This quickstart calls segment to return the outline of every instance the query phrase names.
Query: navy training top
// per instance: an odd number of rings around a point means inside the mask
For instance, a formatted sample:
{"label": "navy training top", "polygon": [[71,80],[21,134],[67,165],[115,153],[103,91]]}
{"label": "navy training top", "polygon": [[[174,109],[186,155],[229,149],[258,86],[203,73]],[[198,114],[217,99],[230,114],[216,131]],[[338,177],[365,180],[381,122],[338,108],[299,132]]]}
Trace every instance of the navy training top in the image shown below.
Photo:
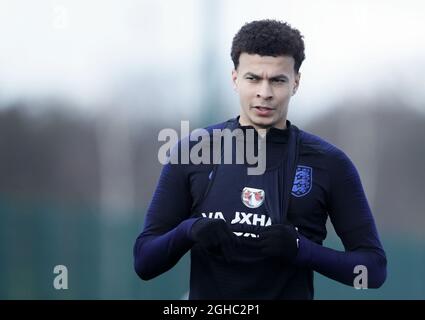
{"label": "navy training top", "polygon": [[[293,263],[288,264],[271,257],[262,257],[250,248],[239,247],[234,254],[235,260],[230,264],[204,251],[190,238],[190,229],[194,222],[201,217],[224,219],[238,236],[249,237],[250,233],[237,232],[241,224],[264,228],[271,224],[277,223],[284,191],[283,183],[285,174],[283,160],[286,156],[289,130],[292,124],[287,120],[287,129],[270,128],[266,136],[266,171],[260,176],[247,175],[247,164],[221,164],[214,169],[214,164],[169,164],[164,165],[154,194],[145,218],[144,228],[134,244],[134,267],[141,279],[149,280],[165,272],[174,266],[184,254],[191,250],[191,267],[189,299],[312,299],[314,294],[313,283],[313,270],[342,283],[352,286],[357,275],[356,266],[365,266],[367,270],[367,288],[379,288],[386,279],[386,257],[357,171],[350,159],[339,149],[315,135],[300,130],[299,157],[286,220],[298,228],[300,241],[297,257]],[[345,248],[343,252],[324,247],[322,243],[326,236],[326,223],[328,215]],[[245,130],[252,127],[239,125],[239,117],[205,128],[212,137],[213,129],[229,128]],[[193,148],[196,142],[190,141],[189,148]],[[247,192],[255,197],[246,197]],[[180,149],[184,139],[178,143]]]}

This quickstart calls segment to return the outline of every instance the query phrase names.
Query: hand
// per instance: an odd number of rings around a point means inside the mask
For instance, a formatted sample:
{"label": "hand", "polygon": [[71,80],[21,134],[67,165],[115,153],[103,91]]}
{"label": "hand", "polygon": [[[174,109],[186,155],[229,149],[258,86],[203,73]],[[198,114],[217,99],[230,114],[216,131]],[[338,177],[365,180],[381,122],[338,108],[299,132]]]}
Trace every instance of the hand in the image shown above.
{"label": "hand", "polygon": [[226,222],[222,219],[218,219],[202,218],[195,222],[190,230],[191,238],[204,249],[213,254],[224,257],[227,262],[231,262],[232,258],[232,251],[238,242],[238,238],[232,232]]}
{"label": "hand", "polygon": [[260,250],[264,255],[281,258],[286,262],[290,262],[294,260],[298,252],[298,235],[297,228],[291,225],[287,224],[277,224],[262,228],[259,233],[259,237],[250,240],[250,246]]}

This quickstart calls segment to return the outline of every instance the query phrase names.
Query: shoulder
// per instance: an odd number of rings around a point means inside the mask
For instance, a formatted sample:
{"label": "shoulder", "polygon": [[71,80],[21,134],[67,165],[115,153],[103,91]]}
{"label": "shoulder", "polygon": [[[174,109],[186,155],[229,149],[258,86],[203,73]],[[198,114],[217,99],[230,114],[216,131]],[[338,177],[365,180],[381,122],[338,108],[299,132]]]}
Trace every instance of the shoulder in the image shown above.
{"label": "shoulder", "polygon": [[[193,150],[195,158],[199,156],[198,151],[208,149],[211,151],[214,145],[213,137],[216,130],[220,131],[228,127],[229,123],[233,123],[234,118],[226,121],[210,125],[206,127],[191,130],[188,135],[182,136],[166,146],[170,147],[166,163],[169,163],[179,165],[187,165],[191,166],[193,164],[191,156]],[[210,164],[212,160],[213,155],[210,151],[208,156],[207,152],[205,157],[210,158],[209,161],[205,158],[200,156],[204,162],[196,164]]]}
{"label": "shoulder", "polygon": [[325,161],[331,165],[339,164],[341,165],[346,164],[352,165],[351,161],[345,152],[336,146],[322,138],[318,136],[303,130],[300,130],[300,151],[302,155],[309,154],[316,154],[321,156]]}
{"label": "shoulder", "polygon": [[229,120],[214,124],[208,126],[203,128],[205,130],[211,134],[213,134],[214,130],[222,130],[226,128],[229,124],[233,123],[235,119],[229,119]]}
{"label": "shoulder", "polygon": [[[184,144],[189,146],[189,149],[191,149],[196,145],[201,148],[205,143],[209,144],[212,143],[212,139],[214,138],[214,134],[218,131],[219,132],[227,128],[234,123],[234,119],[229,119],[229,120],[218,123],[213,124],[202,128],[197,128],[190,132],[189,136],[184,137],[180,140],[178,144],[180,145]],[[213,147],[210,144],[209,147]]]}

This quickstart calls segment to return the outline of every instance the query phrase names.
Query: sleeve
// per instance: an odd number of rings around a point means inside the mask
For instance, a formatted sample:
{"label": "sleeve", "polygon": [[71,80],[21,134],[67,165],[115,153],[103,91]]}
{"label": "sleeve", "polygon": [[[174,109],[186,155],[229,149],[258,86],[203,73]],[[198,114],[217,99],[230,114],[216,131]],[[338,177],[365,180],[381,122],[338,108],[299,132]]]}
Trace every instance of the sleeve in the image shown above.
{"label": "sleeve", "polygon": [[191,207],[191,199],[190,192],[183,165],[167,163],[163,168],[155,191],[147,212],[145,219],[144,229],[136,240],[133,250],[134,258],[134,268],[139,277],[144,280],[149,280],[167,271],[174,266],[187,251],[193,246],[193,242],[189,234],[192,224],[199,218],[189,218]]}
{"label": "sleeve", "polygon": [[352,286],[357,275],[355,266],[365,266],[367,271],[367,283],[369,288],[378,288],[383,284],[386,278],[386,266],[387,262],[385,253],[379,238],[373,217],[357,171],[350,159],[341,151],[337,149],[329,161],[330,189],[328,201],[328,212],[332,223],[345,248],[343,252],[324,247],[300,235],[300,245],[296,262],[300,265],[309,267],[325,276],[345,284]]}

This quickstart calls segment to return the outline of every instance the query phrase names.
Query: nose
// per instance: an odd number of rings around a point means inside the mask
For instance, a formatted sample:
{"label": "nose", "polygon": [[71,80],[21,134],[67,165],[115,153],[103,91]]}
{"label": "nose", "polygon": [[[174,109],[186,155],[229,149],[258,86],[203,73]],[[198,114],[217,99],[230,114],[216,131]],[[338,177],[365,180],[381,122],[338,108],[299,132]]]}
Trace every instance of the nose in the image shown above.
{"label": "nose", "polygon": [[273,96],[273,92],[271,87],[268,81],[263,81],[259,87],[257,93],[257,98],[261,98],[265,100],[270,100]]}

